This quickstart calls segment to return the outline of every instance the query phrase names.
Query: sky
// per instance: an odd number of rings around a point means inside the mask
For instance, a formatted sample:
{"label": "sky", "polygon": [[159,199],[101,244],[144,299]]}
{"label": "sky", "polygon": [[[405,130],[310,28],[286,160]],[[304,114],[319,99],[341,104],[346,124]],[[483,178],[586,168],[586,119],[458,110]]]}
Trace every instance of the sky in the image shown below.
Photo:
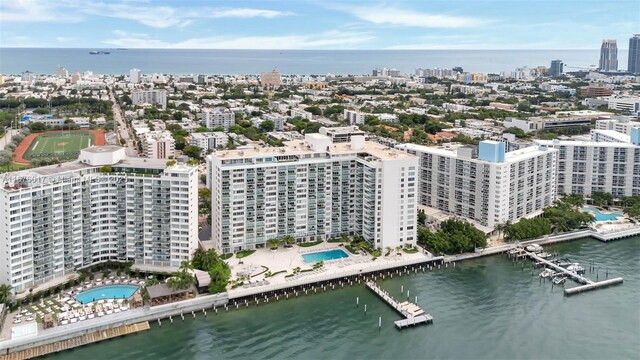
{"label": "sky", "polygon": [[178,0],[110,0],[94,1],[72,0],[0,0],[0,47],[103,48],[280,49],[598,49],[603,38],[617,39],[619,48],[626,49],[630,35],[640,32],[640,0],[448,0],[442,1],[420,0],[372,1],[356,0],[260,0],[256,1]]}

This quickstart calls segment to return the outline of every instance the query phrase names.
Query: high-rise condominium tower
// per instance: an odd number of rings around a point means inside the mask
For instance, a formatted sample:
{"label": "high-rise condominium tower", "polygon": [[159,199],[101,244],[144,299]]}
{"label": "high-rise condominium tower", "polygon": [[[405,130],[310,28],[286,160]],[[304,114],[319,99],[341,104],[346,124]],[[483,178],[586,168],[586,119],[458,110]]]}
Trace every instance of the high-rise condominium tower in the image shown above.
{"label": "high-rise condominium tower", "polygon": [[628,68],[628,71],[634,74],[640,73],[640,34],[634,34],[634,36],[630,38],[629,43]]}
{"label": "high-rise condominium tower", "polygon": [[600,55],[599,68],[602,71],[615,71],[618,69],[617,50],[617,41],[610,39],[605,39],[602,43]]}

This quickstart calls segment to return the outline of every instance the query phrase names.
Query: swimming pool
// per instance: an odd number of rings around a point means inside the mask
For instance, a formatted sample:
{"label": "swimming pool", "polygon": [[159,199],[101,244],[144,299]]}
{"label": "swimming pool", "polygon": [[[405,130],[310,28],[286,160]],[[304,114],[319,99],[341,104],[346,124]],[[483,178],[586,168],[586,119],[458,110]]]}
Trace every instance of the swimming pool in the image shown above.
{"label": "swimming pool", "polygon": [[599,211],[598,209],[590,207],[585,207],[584,206],[583,211],[591,213],[594,215],[596,221],[611,221],[616,220],[624,215],[617,213],[609,213],[605,214]]}
{"label": "swimming pool", "polygon": [[109,286],[105,286],[99,287],[85,291],[75,296],[76,300],[83,304],[102,299],[125,299],[130,297],[138,290],[138,286],[126,285],[111,285]]}
{"label": "swimming pool", "polygon": [[347,253],[342,250],[338,249],[333,249],[335,250],[322,251],[311,253],[301,255],[303,256],[304,263],[313,263],[321,261],[333,260],[336,259],[345,258],[349,256]]}

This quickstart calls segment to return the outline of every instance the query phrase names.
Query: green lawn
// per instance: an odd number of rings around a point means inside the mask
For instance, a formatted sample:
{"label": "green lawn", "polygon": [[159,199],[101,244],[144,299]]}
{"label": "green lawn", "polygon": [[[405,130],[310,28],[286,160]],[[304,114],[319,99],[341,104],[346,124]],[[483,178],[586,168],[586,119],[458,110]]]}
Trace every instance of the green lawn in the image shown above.
{"label": "green lawn", "polygon": [[69,160],[77,158],[81,149],[88,147],[94,143],[93,135],[87,133],[75,132],[69,133],[46,133],[41,135],[34,139],[29,148],[26,152],[24,158],[28,160],[32,160],[52,158],[57,158],[61,160]]}
{"label": "green lawn", "polygon": [[0,173],[11,171],[15,171],[27,168],[30,165],[24,164],[14,163],[10,163],[10,164],[2,166],[0,166]]}

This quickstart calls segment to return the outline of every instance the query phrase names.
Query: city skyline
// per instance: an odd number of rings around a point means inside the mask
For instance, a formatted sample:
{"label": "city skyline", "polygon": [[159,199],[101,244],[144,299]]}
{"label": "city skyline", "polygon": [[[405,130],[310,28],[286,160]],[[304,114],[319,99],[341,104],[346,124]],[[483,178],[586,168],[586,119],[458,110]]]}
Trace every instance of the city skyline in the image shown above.
{"label": "city skyline", "polygon": [[[637,32],[635,15],[640,8],[640,4],[627,0],[609,4],[589,1],[589,7],[573,1],[558,3],[548,1],[532,3],[495,0],[469,1],[433,1],[426,4],[412,1],[368,3],[357,1],[347,3],[306,1],[297,2],[253,1],[223,1],[212,4],[199,1],[180,3],[165,1],[130,1],[78,3],[74,1],[22,0],[0,4],[1,35],[3,47],[33,47],[78,48],[82,47],[256,49],[465,49],[596,49],[604,38],[617,39],[625,49],[630,35]],[[598,21],[610,25],[605,28],[592,23],[597,16]],[[547,11],[552,4],[554,12]]]}

